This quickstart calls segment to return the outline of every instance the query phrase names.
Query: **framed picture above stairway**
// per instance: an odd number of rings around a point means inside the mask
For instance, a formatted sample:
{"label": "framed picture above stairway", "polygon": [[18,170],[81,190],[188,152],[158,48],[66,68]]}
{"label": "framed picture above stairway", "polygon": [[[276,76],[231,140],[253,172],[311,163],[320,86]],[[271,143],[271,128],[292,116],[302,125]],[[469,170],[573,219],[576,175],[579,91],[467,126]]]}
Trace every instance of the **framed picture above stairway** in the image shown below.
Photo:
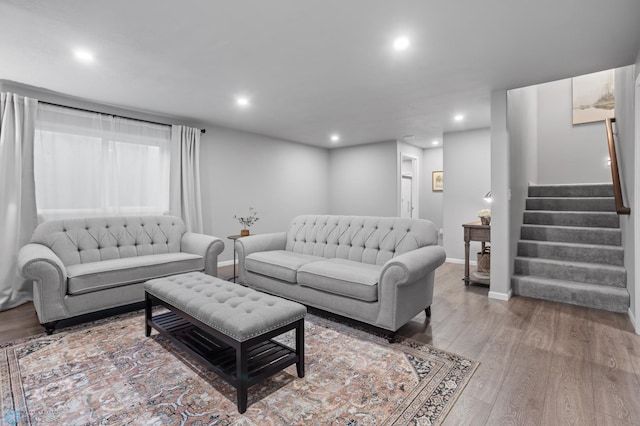
{"label": "framed picture above stairway", "polygon": [[614,85],[615,79],[615,69],[574,77],[572,80],[572,110],[573,124],[579,124],[599,121],[603,121],[607,118],[611,118],[615,117],[615,89]]}

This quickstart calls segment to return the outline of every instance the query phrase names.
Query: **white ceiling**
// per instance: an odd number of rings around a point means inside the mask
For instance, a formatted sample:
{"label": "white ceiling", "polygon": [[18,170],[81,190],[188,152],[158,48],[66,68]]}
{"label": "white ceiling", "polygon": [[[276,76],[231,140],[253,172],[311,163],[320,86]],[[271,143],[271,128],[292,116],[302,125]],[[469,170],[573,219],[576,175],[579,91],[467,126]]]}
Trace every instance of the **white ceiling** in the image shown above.
{"label": "white ceiling", "polygon": [[[410,143],[427,148],[441,133],[489,126],[490,116],[489,100],[491,90],[521,87],[634,63],[640,47],[640,0],[411,0],[173,0],[0,0],[0,78],[127,108],[250,131],[282,139],[326,147],[358,144],[416,136]],[[89,66],[75,60],[71,51],[80,46],[95,52],[96,61]],[[394,51],[390,45],[399,34],[411,37],[411,47],[405,52]],[[251,97],[252,107],[242,110],[233,103],[239,93]],[[337,131],[343,140],[332,146],[328,135]],[[460,124],[451,119],[456,112],[466,115]]]}

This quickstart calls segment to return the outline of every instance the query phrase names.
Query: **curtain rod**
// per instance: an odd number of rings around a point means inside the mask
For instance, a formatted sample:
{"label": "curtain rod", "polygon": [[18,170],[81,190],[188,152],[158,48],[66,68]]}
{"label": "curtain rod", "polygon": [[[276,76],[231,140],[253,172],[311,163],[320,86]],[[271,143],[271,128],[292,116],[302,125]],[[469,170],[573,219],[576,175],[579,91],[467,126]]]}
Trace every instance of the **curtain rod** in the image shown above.
{"label": "curtain rod", "polygon": [[[102,113],[95,111],[83,108],[68,106],[45,101],[40,101],[38,102],[54,106],[62,107],[80,111],[103,114],[108,115],[115,117],[138,121],[145,122],[153,124],[169,126],[169,124],[156,122],[148,120],[144,120],[135,118],[128,117],[115,114],[106,113]],[[206,133],[206,129],[200,129],[201,133]]]}

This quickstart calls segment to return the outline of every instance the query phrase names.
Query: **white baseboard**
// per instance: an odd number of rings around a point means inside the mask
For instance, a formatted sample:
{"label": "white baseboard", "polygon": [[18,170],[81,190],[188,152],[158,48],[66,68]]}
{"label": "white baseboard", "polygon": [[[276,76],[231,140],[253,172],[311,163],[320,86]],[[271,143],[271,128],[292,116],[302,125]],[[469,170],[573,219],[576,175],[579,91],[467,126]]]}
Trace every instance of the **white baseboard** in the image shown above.
{"label": "white baseboard", "polygon": [[509,293],[504,293],[492,291],[489,291],[488,296],[490,298],[498,300],[507,301],[512,297],[512,291],[511,289],[507,292]]}
{"label": "white baseboard", "polygon": [[233,260],[230,260],[226,261],[218,262],[218,267],[225,266],[230,266],[234,264],[234,262]]}
{"label": "white baseboard", "polygon": [[630,307],[628,310],[628,315],[631,322],[633,326],[636,333],[640,335],[640,332],[639,325],[636,321],[635,317]]}
{"label": "white baseboard", "polygon": [[[458,264],[463,264],[465,263],[464,259],[446,258],[445,262],[449,263]],[[470,260],[469,263],[470,266],[477,266],[477,261]]]}

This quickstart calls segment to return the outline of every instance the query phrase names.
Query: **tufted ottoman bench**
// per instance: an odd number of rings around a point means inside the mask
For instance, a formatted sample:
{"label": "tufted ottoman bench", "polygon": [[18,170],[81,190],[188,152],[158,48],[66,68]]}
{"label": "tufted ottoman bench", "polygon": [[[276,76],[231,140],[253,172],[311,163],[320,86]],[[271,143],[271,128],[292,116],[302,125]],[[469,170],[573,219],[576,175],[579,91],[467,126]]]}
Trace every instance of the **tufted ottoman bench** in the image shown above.
{"label": "tufted ottoman bench", "polygon": [[[306,314],[306,307],[300,304],[269,295],[198,272],[192,272],[148,281],[144,284],[146,305],[145,322],[145,335],[150,336],[152,327],[178,346],[194,355],[209,366],[222,378],[236,388],[238,412],[246,412],[248,388],[295,363],[299,377],[304,377],[304,318]],[[271,339],[290,330],[295,330],[295,349],[289,347]],[[169,312],[152,316],[152,307],[156,303],[168,308]]]}

